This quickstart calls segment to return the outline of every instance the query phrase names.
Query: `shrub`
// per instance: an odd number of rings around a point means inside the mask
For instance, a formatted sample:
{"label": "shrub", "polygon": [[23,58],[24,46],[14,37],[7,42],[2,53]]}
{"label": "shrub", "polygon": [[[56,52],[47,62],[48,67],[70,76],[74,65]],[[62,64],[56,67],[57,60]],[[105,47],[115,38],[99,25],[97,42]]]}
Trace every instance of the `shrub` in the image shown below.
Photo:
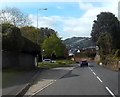
{"label": "shrub", "polygon": [[119,49],[117,50],[116,51],[114,57],[120,57],[120,49]]}

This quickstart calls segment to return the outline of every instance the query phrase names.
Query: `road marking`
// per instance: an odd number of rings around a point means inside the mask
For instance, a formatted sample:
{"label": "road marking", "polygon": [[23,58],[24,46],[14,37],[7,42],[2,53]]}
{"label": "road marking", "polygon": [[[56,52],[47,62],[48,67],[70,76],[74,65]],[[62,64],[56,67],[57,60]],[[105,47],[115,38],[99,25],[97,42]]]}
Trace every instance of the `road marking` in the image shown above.
{"label": "road marking", "polygon": [[[89,68],[93,73],[96,77],[97,76],[97,78],[102,84],[103,81],[99,78],[93,70],[89,67]],[[107,90],[112,96],[113,97],[117,97],[113,94],[115,93],[111,93],[113,92],[107,87],[105,87]]]}
{"label": "road marking", "polygon": [[90,67],[88,68],[92,71],[93,71]]}
{"label": "road marking", "polygon": [[105,87],[110,94],[114,97],[116,97],[108,87]]}
{"label": "road marking", "polygon": [[96,73],[94,72],[93,73],[96,77]]}
{"label": "road marking", "polygon": [[101,82],[103,81],[97,76],[97,79]]}
{"label": "road marking", "polygon": [[90,66],[89,69],[91,70]]}
{"label": "road marking", "polygon": [[91,69],[90,66],[89,69]]}
{"label": "road marking", "polygon": [[55,82],[57,80],[53,80],[53,81],[49,83],[49,84],[42,88],[37,91],[30,96],[31,97],[35,95],[49,86]]}

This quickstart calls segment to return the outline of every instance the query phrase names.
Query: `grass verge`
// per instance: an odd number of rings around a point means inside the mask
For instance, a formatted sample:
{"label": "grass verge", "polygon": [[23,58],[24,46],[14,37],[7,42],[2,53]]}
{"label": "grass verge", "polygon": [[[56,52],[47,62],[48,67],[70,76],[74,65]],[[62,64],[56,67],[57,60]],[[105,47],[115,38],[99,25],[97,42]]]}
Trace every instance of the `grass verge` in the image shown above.
{"label": "grass verge", "polygon": [[53,63],[47,62],[40,62],[38,63],[38,67],[42,68],[46,68],[50,69],[51,68],[64,67],[71,67],[73,65],[70,65],[75,63],[75,62],[71,60],[55,60],[57,61]]}

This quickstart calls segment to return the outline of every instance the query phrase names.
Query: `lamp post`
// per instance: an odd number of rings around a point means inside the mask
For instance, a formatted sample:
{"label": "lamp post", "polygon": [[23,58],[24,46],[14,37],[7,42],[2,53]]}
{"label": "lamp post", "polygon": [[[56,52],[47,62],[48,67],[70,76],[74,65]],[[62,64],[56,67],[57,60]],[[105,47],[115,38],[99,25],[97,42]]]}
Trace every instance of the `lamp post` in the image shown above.
{"label": "lamp post", "polygon": [[42,51],[42,61],[43,63],[44,53],[44,48]]}
{"label": "lamp post", "polygon": [[[38,11],[43,10],[47,10],[47,8],[42,8],[44,9],[37,9],[37,31],[38,29]],[[37,45],[38,43],[38,37],[37,39]]]}
{"label": "lamp post", "polygon": [[[43,8],[41,9],[37,9],[37,43],[38,45],[38,39],[39,35],[38,34],[39,34],[38,27],[38,11],[43,10],[47,10],[47,8]],[[37,67],[38,65],[38,55],[40,54],[37,54]],[[42,56],[43,56],[43,55],[42,54]],[[42,59],[42,61],[43,61],[43,60]]]}

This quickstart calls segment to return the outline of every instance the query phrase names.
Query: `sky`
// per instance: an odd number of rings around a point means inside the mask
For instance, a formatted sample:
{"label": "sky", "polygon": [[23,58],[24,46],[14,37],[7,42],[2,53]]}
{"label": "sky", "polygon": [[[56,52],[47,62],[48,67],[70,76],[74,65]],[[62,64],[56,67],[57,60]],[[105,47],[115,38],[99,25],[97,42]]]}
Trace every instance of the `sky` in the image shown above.
{"label": "sky", "polygon": [[[90,34],[92,29],[93,21],[97,19],[96,15],[97,16],[101,12],[112,12],[117,18],[118,16],[118,2],[119,0],[80,0],[70,0],[66,1],[62,0],[53,0],[16,0],[3,0],[1,4],[1,9],[5,8],[6,7],[16,7],[20,9],[23,13],[28,15],[28,17],[32,20],[32,24],[30,25],[37,27],[37,11],[38,13],[38,27],[46,27],[51,28],[58,32],[58,36],[62,38],[63,39],[74,37],[91,37]],[[43,8],[47,8],[49,10],[42,10]]]}

